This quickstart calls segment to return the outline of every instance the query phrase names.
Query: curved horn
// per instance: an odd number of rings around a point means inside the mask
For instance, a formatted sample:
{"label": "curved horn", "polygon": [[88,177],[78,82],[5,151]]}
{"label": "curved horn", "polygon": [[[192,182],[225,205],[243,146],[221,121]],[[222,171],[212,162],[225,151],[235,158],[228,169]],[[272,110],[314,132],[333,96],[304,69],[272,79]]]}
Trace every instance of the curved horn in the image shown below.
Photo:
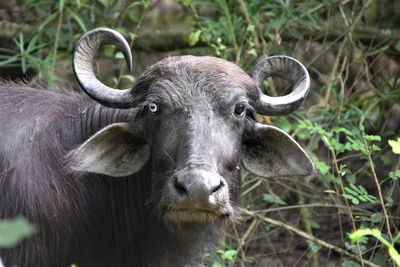
{"label": "curved horn", "polygon": [[261,96],[260,100],[255,104],[254,108],[258,113],[266,115],[283,115],[291,113],[301,105],[309,91],[310,83],[310,78],[307,69],[300,62],[293,58],[286,56],[273,56],[261,60],[255,67],[252,76],[260,86],[262,81],[266,78],[272,76],[277,76],[288,81],[293,89],[291,93],[285,96],[273,97],[263,94]]}
{"label": "curved horn", "polygon": [[105,85],[97,79],[93,71],[93,67],[92,65],[94,56],[101,45],[108,43],[116,45],[123,53],[129,69],[130,71],[132,67],[132,55],[129,45],[123,36],[119,33],[113,30],[105,28],[98,28],[88,32],[80,38],[75,48],[73,56],[73,67],[74,73],[81,87],[91,98],[104,105],[116,108],[129,108],[134,100],[129,89],[121,90],[112,88]]}

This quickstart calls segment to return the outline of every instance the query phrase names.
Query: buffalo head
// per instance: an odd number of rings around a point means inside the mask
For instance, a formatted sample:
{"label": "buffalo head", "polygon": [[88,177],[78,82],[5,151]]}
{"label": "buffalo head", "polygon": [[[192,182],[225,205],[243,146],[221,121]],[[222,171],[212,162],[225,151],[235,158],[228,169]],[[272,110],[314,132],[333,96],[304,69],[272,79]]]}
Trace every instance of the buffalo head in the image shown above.
{"label": "buffalo head", "polygon": [[[117,108],[139,108],[135,122],[111,124],[98,132],[69,154],[71,168],[77,171],[97,173],[115,177],[132,176],[146,166],[150,166],[149,176],[139,179],[152,179],[152,194],[149,200],[162,219],[167,222],[184,223],[205,223],[224,218],[234,218],[240,178],[239,171],[241,163],[251,172],[262,177],[301,176],[310,174],[313,169],[313,164],[302,148],[287,134],[275,127],[258,123],[253,114],[278,115],[288,114],[298,108],[309,90],[309,76],[304,66],[296,60],[285,56],[268,57],[257,64],[251,77],[235,64],[218,58],[189,56],[169,57],[148,68],[138,79],[132,89],[121,90],[110,88],[96,78],[92,68],[93,57],[100,46],[105,43],[113,43],[124,53],[128,66],[132,65],[131,54],[128,44],[120,34],[108,29],[95,29],[82,37],[76,47],[73,64],[76,76],[81,86],[89,96],[106,106]],[[259,86],[263,78],[275,75],[288,81],[294,89],[288,96],[272,97],[263,94]]]}

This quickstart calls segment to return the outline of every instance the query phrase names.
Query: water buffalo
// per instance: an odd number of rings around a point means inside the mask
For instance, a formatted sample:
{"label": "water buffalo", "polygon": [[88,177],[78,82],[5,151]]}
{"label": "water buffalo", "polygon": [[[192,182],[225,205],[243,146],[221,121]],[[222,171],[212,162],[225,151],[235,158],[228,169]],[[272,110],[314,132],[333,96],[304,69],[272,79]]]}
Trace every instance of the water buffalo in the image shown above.
{"label": "water buffalo", "polygon": [[[75,75],[87,95],[70,92],[58,92],[16,84],[2,83],[0,90],[0,219],[22,215],[38,226],[39,232],[14,249],[0,251],[5,266],[69,266],[74,262],[78,267],[95,266],[188,266],[207,246],[216,242],[224,225],[238,217],[237,205],[240,186],[240,166],[259,176],[268,177],[309,175],[313,170],[313,164],[300,146],[287,134],[275,127],[258,123],[253,114],[280,115],[287,114],[298,108],[309,90],[309,76],[304,66],[296,60],[285,56],[268,57],[257,64],[251,77],[235,64],[213,57],[180,56],[167,58],[148,68],[137,80],[131,89],[121,90],[110,88],[96,78],[92,68],[92,62],[98,48],[105,43],[115,44],[124,54],[130,68],[132,64],[130,49],[125,39],[118,33],[109,29],[99,28],[89,32],[80,39],[74,52],[73,65]],[[272,97],[262,94],[259,84],[266,76],[276,75],[287,80],[294,88],[287,96]]]}

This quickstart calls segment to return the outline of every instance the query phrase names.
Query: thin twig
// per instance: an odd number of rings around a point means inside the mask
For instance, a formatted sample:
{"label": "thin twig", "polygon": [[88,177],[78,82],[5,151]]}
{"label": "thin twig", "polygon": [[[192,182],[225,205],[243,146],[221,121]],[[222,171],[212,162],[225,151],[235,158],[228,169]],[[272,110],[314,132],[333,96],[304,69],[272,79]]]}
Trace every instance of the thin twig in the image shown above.
{"label": "thin twig", "polygon": [[[296,205],[285,206],[273,208],[258,210],[254,210],[254,212],[261,213],[267,213],[279,211],[294,209],[307,208],[332,208],[348,210],[349,207],[347,206],[336,204],[327,204],[314,203],[310,204]],[[357,211],[365,213],[372,213],[370,211],[356,207],[354,207],[350,209]]]}
{"label": "thin twig", "polygon": [[[340,184],[339,182],[341,189],[343,195],[345,193],[344,188],[343,178],[341,174],[340,169],[337,162],[336,153],[331,145],[327,139],[326,142],[326,143],[328,147],[331,152],[333,159],[333,163],[335,167],[336,172],[339,178]],[[355,223],[354,217],[349,203],[347,199],[345,197],[345,202],[348,208],[349,214],[350,217],[353,230],[354,231],[358,230],[357,229]],[[356,243],[356,244],[358,252],[358,259],[360,262],[363,267],[364,265],[364,261],[365,261],[362,256],[361,249],[359,245],[359,242]]]}
{"label": "thin twig", "polygon": [[[294,233],[310,241],[330,250],[332,250],[349,258],[361,263],[360,257],[349,252],[336,246],[326,242],[294,227],[281,221],[276,220],[268,217],[262,216],[254,212],[249,211],[245,209],[241,209],[242,213],[257,219],[266,223],[269,223],[281,227]],[[367,266],[374,267],[379,267],[379,266],[367,260],[363,259],[363,263]]]}
{"label": "thin twig", "polygon": [[385,205],[384,201],[383,196],[378,178],[375,170],[374,163],[371,157],[370,150],[369,152],[369,147],[366,140],[365,135],[364,138],[364,144],[367,150],[367,155],[368,159],[372,172],[373,177],[377,188],[379,199],[383,212],[385,220],[387,231],[388,236],[390,241],[392,241],[393,237],[392,236],[390,224],[388,214]]}

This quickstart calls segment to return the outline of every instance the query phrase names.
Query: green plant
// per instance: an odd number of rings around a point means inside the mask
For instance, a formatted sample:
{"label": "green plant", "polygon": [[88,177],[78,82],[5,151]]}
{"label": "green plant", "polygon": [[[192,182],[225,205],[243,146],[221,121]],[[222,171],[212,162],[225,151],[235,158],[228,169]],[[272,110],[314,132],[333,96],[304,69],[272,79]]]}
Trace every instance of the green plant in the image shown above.
{"label": "green plant", "polygon": [[[0,48],[0,52],[6,53],[0,56],[0,67],[15,65],[20,63],[24,74],[29,69],[34,69],[37,73],[34,78],[37,80],[43,81],[52,86],[69,83],[62,76],[60,69],[63,69],[66,59],[70,67],[70,59],[75,43],[80,36],[89,29],[105,26],[116,29],[124,35],[130,40],[132,46],[144,15],[147,9],[149,4],[147,0],[130,1],[118,0],[114,1],[104,0],[91,1],[85,0],[78,0],[70,1],[60,0],[56,1],[44,0],[25,0],[23,7],[28,9],[34,14],[34,20],[32,29],[28,32],[20,32],[18,36],[13,39],[15,46],[15,50]],[[114,47],[110,47],[108,51],[103,50],[103,55],[115,56]],[[126,78],[131,79],[130,75],[127,77],[120,69],[118,80]],[[130,27],[121,27],[127,23]]]}
{"label": "green plant", "polygon": [[388,252],[391,258],[397,266],[400,266],[400,255],[398,251],[396,250],[394,246],[396,242],[400,239],[400,234],[397,234],[395,238],[394,238],[392,242],[390,242],[384,238],[380,230],[376,228],[373,229],[369,228],[365,228],[357,230],[349,235],[349,239],[350,238],[352,242],[356,242],[365,243],[369,240],[367,236],[371,236],[375,237],[378,241],[388,249]]}
{"label": "green plant", "polygon": [[400,138],[397,138],[396,142],[395,140],[389,140],[388,142],[392,149],[393,153],[398,154],[400,154]]}
{"label": "green plant", "polygon": [[24,239],[32,235],[36,232],[36,228],[23,218],[19,216],[18,218],[6,220],[0,220],[0,248],[10,248],[14,247]]}
{"label": "green plant", "polygon": [[225,267],[234,266],[234,262],[236,257],[237,252],[235,249],[231,249],[231,248],[226,247],[224,248],[217,249],[215,254],[211,255],[210,253],[206,253],[203,257],[205,259],[210,262],[210,266],[215,267]]}

